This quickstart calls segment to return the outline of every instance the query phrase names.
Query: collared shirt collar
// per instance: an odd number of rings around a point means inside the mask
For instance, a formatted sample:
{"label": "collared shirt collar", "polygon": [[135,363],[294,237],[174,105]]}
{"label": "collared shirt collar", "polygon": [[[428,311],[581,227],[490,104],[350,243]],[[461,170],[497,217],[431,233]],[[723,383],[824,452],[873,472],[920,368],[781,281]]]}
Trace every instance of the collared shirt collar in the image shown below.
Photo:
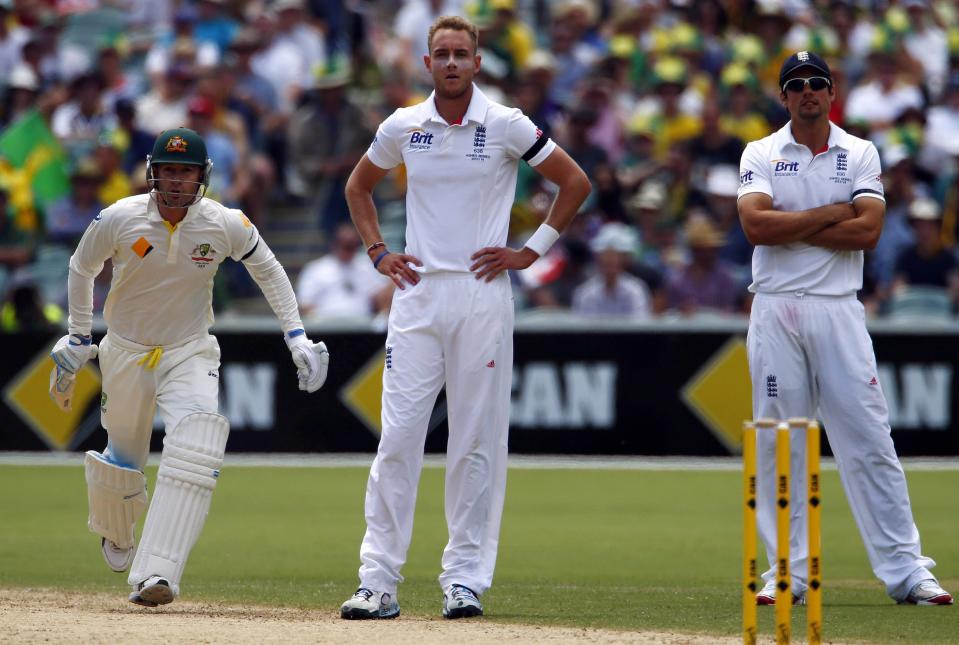
{"label": "collared shirt collar", "polygon": [[[159,211],[155,196],[151,194],[148,200],[147,207],[148,220],[154,222],[160,222],[165,221]],[[201,206],[203,199],[187,208],[187,212],[181,222],[195,218],[201,211]]]}
{"label": "collared shirt collar", "polygon": [[[463,118],[462,123],[465,124],[471,121],[482,125],[485,121],[490,102],[474,82],[472,86],[472,94],[469,106]],[[422,106],[420,113],[423,122],[430,121],[441,123],[445,125],[449,125],[441,115],[437,112],[435,101],[435,89],[426,101],[420,105]]]}
{"label": "collared shirt collar", "polygon": [[[852,148],[851,137],[847,132],[830,121],[830,131],[827,143],[827,149],[838,147],[848,151]],[[791,128],[791,122],[787,122],[777,133],[777,144],[779,149],[783,150],[788,146],[804,146],[795,141]]]}

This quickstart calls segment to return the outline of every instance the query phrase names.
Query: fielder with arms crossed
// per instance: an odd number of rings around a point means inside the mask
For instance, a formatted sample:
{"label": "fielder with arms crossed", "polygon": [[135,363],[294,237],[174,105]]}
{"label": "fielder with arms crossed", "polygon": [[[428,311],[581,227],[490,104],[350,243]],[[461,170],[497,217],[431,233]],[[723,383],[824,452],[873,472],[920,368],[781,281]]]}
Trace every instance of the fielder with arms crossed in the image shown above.
{"label": "fielder with arms crossed", "polygon": [[[446,384],[449,415],[445,500],[449,539],[442,558],[443,615],[449,619],[483,614],[479,597],[492,583],[506,483],[507,438],[512,369],[513,303],[507,269],[526,269],[556,241],[590,191],[589,180],[573,160],[540,132],[522,112],[490,101],[472,82],[480,66],[476,27],[459,17],[441,17],[430,27],[425,62],[436,89],[425,102],[395,111],[380,127],[372,144],[347,181],[346,193],[351,215],[377,269],[396,284],[388,328],[383,386],[382,434],[368,482],[365,505],[367,530],[361,546],[360,588],[340,607],[343,618],[392,618],[400,614],[396,594],[411,537],[415,500],[429,418],[439,391]],[[547,220],[520,251],[505,247],[519,161],[527,162],[560,188]],[[408,175],[406,253],[391,252],[382,242],[371,192],[389,169],[405,162]]]}
{"label": "fielder with arms crossed", "polygon": [[[229,429],[227,420],[218,413],[218,373],[220,353],[216,339],[207,332],[213,323],[212,284],[218,265],[228,257],[244,263],[278,317],[298,372],[300,390],[315,392],[326,380],[329,356],[323,343],[312,344],[304,334],[292,288],[285,272],[255,228],[241,212],[204,198],[212,166],[203,140],[195,131],[179,128],[159,134],[147,163],[149,193],[126,198],[103,210],[88,227],[69,263],[69,334],[58,341],[52,353],[56,366],[51,382],[51,393],[62,407],[67,407],[75,374],[98,351],[91,338],[93,282],[108,258],[113,260],[113,276],[103,315],[109,329],[99,345],[99,363],[103,378],[100,418],[109,438],[105,452],[87,451],[85,462],[90,529],[102,536],[102,551],[108,565],[119,573],[130,567],[131,602],[148,607],[169,603],[178,595],[181,576],[189,554],[203,527],[223,460]],[[148,504],[143,468],[147,460],[155,410],[158,406],[166,431],[157,481],[137,551],[133,526]]]}
{"label": "fielder with arms crossed", "polygon": [[[905,477],[891,439],[887,404],[877,377],[876,361],[857,292],[862,286],[864,250],[876,247],[886,212],[878,153],[872,143],[852,136],[828,121],[828,113],[835,97],[829,66],[815,53],[800,51],[784,61],[780,75],[780,99],[792,118],[781,130],[748,145],[742,156],[738,208],[744,231],[755,247],[752,264],[754,298],[747,341],[754,418],[822,417],[849,503],[864,541],[873,571],[884,582],[888,595],[901,603],[932,605],[952,604],[952,597],[940,587],[929,570],[936,563],[921,554],[919,534],[914,522]],[[758,523],[770,562],[775,563],[775,437],[761,432],[758,441]],[[792,504],[790,547],[794,601],[802,603],[807,582],[806,504]],[[792,473],[802,473],[806,467],[804,433],[792,435]],[[766,584],[756,597],[758,605],[775,603],[775,575],[772,569],[763,574]],[[803,499],[805,481],[794,477],[792,500]]]}

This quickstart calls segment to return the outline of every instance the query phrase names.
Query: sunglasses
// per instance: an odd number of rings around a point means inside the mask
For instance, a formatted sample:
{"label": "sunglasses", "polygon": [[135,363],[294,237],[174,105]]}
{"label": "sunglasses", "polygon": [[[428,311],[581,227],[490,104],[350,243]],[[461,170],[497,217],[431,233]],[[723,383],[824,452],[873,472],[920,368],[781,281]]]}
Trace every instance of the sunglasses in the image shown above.
{"label": "sunglasses", "polygon": [[805,88],[807,84],[812,91],[819,91],[832,86],[831,81],[824,77],[817,76],[808,78],[793,78],[783,84],[782,88],[783,92],[802,92]]}

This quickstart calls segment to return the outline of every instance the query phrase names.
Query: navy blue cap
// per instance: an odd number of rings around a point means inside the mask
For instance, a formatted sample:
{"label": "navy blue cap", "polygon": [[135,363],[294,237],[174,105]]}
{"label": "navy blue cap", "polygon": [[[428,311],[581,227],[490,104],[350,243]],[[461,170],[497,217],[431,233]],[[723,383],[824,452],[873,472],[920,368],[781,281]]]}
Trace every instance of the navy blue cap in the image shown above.
{"label": "navy blue cap", "polygon": [[831,72],[827,64],[821,57],[814,53],[805,50],[797,52],[792,55],[782,64],[779,76],[779,82],[780,88],[784,83],[787,76],[795,70],[802,67],[810,67],[819,71],[823,76],[831,81]]}

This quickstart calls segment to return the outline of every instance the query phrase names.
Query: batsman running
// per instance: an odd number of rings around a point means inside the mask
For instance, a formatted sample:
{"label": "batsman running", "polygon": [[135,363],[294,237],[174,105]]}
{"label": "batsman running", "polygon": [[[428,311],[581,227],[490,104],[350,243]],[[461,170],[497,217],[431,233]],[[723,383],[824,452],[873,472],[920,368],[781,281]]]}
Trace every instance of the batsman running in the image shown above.
{"label": "batsman running", "polygon": [[[160,133],[146,162],[149,193],[121,199],[95,216],[69,262],[69,333],[58,341],[51,353],[56,366],[51,377],[51,395],[62,408],[69,408],[76,373],[98,350],[91,337],[94,280],[109,258],[113,265],[112,283],[103,310],[108,329],[99,346],[99,366],[102,373],[101,421],[108,435],[106,450],[86,452],[85,468],[89,505],[89,529],[101,536],[102,553],[110,569],[129,572],[130,602],[151,608],[176,599],[186,560],[203,527],[223,460],[229,431],[228,420],[218,413],[219,345],[208,331],[213,322],[212,285],[219,264],[229,257],[244,263],[279,319],[303,391],[314,393],[326,380],[329,356],[324,343],[311,343],[303,330],[293,289],[284,270],[244,213],[205,198],[212,166],[203,139],[194,131],[180,127]],[[156,484],[138,547],[134,535],[135,524],[148,505],[144,471],[157,407],[166,431]]]}

